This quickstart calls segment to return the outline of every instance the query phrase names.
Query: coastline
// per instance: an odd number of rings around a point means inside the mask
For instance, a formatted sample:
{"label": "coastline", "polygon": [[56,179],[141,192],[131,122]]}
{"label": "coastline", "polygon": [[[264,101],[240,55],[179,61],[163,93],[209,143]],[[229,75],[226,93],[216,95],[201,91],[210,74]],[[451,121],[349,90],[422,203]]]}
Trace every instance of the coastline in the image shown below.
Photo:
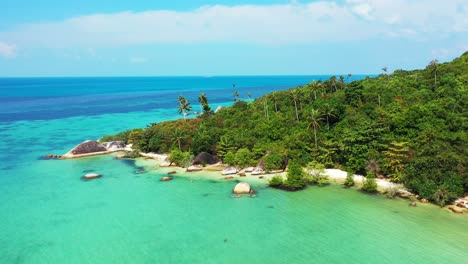
{"label": "coastline", "polygon": [[[174,172],[170,176],[189,178],[199,178],[222,182],[245,182],[259,186],[269,187],[269,182],[272,177],[279,175],[286,179],[287,171],[276,173],[267,173],[259,175],[253,175],[250,173],[245,173],[245,176],[241,176],[237,173],[228,175],[223,175],[219,169],[215,170],[209,168],[214,166],[221,167],[228,167],[227,165],[221,164],[208,165],[199,171],[189,171],[185,168],[174,165],[164,167],[164,163],[168,157],[168,154],[145,153],[139,153],[142,157],[134,159],[135,165],[143,167],[149,172],[155,171],[162,172],[169,175],[169,172]],[[383,195],[389,189],[395,189],[398,194],[391,198],[411,202],[410,206],[425,205],[430,205],[436,207],[440,207],[435,204],[431,203],[408,191],[403,184],[398,183],[394,183],[386,179],[375,179],[378,187],[376,195]],[[348,172],[338,169],[325,169],[325,173],[329,178],[330,184],[342,185],[346,178]],[[466,215],[466,209],[461,208],[457,210],[457,205],[460,201],[465,201],[467,197],[461,197],[455,202],[440,208],[450,213]],[[364,176],[355,174],[353,177],[356,185],[351,188],[359,191],[365,178]]]}

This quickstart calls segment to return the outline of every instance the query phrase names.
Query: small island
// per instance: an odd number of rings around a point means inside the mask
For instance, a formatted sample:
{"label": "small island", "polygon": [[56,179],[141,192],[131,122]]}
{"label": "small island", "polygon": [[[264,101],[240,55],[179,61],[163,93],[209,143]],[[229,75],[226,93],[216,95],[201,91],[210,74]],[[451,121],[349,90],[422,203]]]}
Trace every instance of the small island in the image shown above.
{"label": "small island", "polygon": [[[234,105],[213,111],[205,94],[201,93],[198,99],[203,112],[190,119],[192,104],[181,95],[178,99],[178,111],[184,119],[150,124],[145,129],[137,128],[101,138],[102,148],[92,143],[99,150],[94,154],[103,154],[126,149],[127,153],[120,157],[135,158],[140,156],[161,159],[161,166],[177,165],[191,171],[207,170],[226,171],[222,174],[255,175],[270,173],[269,182],[270,187],[291,191],[301,190],[310,185],[326,186],[331,180],[326,170],[339,169],[348,175],[339,178],[346,187],[354,186],[357,176],[363,192],[376,193],[380,183],[380,191],[389,197],[399,196],[414,200],[434,203],[442,207],[455,202],[454,213],[466,212],[467,200],[458,199],[468,194],[467,153],[468,114],[466,109],[468,80],[468,52],[451,62],[441,64],[432,60],[425,69],[408,71],[397,70],[388,75],[385,67],[381,75],[351,82],[346,81],[351,75],[335,77],[322,81],[315,81],[303,86],[266,94],[254,100],[242,100],[237,91],[233,91]],[[63,158],[93,154],[81,153],[73,154],[73,150]],[[168,153],[166,161],[164,156],[148,153]]]}

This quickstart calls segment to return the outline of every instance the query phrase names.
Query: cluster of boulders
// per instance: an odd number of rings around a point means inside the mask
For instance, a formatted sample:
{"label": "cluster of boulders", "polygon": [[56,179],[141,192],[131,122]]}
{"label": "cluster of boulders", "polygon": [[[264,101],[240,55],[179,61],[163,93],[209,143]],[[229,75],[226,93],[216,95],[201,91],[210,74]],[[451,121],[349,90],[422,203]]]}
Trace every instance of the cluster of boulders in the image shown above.
{"label": "cluster of boulders", "polygon": [[120,151],[125,150],[126,145],[124,141],[115,141],[100,143],[94,140],[86,140],[73,148],[65,154],[61,155],[49,154],[44,156],[43,158],[50,159],[58,159],[71,158],[82,157],[91,155],[104,154],[116,151]]}
{"label": "cluster of boulders", "polygon": [[63,157],[60,155],[52,154],[48,154],[42,157],[44,159],[60,159]]}
{"label": "cluster of boulders", "polygon": [[453,204],[448,207],[448,209],[455,213],[463,214],[468,212],[468,196],[465,196],[467,197],[457,199]]}

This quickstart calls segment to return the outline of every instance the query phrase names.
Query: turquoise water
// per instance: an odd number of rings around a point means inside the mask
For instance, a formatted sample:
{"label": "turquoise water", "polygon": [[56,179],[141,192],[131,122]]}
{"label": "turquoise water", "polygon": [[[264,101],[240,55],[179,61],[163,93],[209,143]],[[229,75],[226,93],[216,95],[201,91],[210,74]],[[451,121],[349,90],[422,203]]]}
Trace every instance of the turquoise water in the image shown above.
{"label": "turquoise water", "polygon": [[[113,94],[108,86],[103,90],[94,90],[94,98],[80,94],[53,94],[45,88],[35,96],[33,92],[22,95],[2,93],[0,97],[12,107],[1,106],[4,119],[0,121],[0,159],[0,263],[287,263],[465,263],[468,220],[466,216],[455,215],[431,205],[419,204],[417,208],[409,207],[407,201],[386,199],[380,196],[367,196],[354,189],[347,190],[335,185],[322,188],[312,187],[300,192],[292,193],[267,188],[261,183],[251,182],[258,193],[256,198],[243,197],[236,199],[229,197],[235,182],[222,180],[216,181],[195,176],[190,178],[178,176],[171,182],[160,182],[161,171],[156,170],[143,174],[133,174],[141,163],[124,160],[115,160],[111,155],[73,160],[40,160],[40,156],[49,153],[63,153],[81,141],[133,127],[143,127],[149,123],[177,117],[174,107],[151,106],[150,101],[157,97],[158,91],[149,90],[125,91]],[[212,97],[216,104],[230,104],[230,98],[222,100],[229,88],[213,88]],[[92,181],[81,181],[80,177],[89,169],[104,174],[103,178]],[[142,111],[122,111],[121,104],[128,108],[139,103],[138,95],[146,105]],[[67,115],[46,114],[50,100],[57,103],[53,106]],[[106,106],[85,107],[90,100],[104,100]],[[172,94],[181,93],[184,81],[179,79],[179,86],[172,89]],[[172,102],[176,99],[160,95],[162,101]],[[17,118],[11,113],[21,113]],[[289,80],[277,79],[278,83]],[[273,86],[262,89],[277,89]]]}

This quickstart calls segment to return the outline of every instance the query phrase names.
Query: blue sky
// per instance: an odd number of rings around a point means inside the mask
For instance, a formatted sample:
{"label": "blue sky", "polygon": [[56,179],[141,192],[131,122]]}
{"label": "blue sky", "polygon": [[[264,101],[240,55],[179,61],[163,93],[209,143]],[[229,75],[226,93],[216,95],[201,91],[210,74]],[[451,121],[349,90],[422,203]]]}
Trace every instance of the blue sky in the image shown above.
{"label": "blue sky", "polygon": [[468,50],[468,0],[369,0],[295,1],[274,0],[212,1],[195,0],[175,1],[146,1],[92,0],[70,1],[46,0],[39,1],[27,0],[0,0],[0,76],[14,77],[19,76],[160,76],[183,75],[264,75],[287,74],[377,74],[384,65],[391,70],[398,68],[409,69],[425,67],[430,60],[448,61]]}

